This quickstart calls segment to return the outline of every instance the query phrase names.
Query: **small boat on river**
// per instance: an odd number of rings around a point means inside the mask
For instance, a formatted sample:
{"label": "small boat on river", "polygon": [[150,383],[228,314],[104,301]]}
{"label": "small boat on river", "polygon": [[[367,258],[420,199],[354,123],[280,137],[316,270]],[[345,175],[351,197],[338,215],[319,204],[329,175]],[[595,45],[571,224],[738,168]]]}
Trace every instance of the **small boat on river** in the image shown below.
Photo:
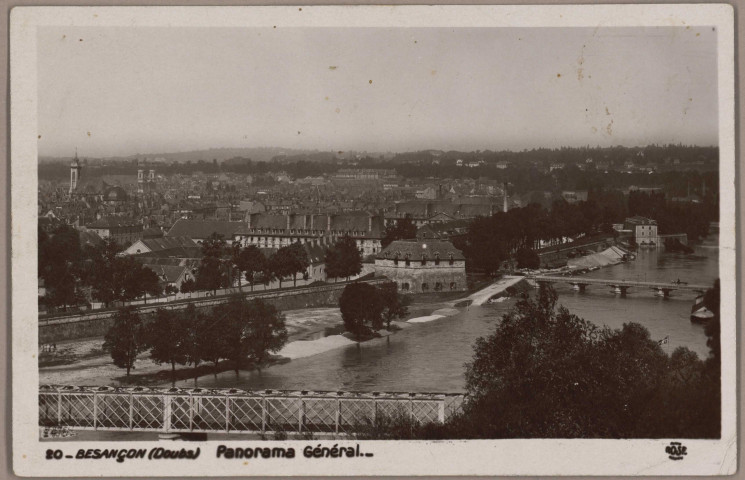
{"label": "small boat on river", "polygon": [[716,315],[706,307],[703,300],[704,299],[703,295],[699,295],[696,299],[693,306],[692,306],[690,318],[691,322],[705,324]]}

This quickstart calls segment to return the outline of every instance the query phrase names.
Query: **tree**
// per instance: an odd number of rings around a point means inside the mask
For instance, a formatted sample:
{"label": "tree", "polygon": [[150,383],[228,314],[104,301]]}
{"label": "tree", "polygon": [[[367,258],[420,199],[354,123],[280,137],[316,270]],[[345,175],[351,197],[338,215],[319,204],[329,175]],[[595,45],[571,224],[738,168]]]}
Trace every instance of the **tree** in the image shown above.
{"label": "tree", "polygon": [[304,273],[303,277],[307,279],[307,270],[310,265],[310,261],[306,249],[299,241],[286,247],[288,259],[288,270],[290,270],[293,277],[293,286],[296,286],[297,273]]}
{"label": "tree", "polygon": [[214,233],[207,239],[203,241],[202,248],[202,258],[196,272],[196,285],[198,289],[211,290],[215,293],[217,289],[225,286],[228,281],[224,267],[222,258],[225,248],[225,243],[221,235]]}
{"label": "tree", "polygon": [[275,252],[269,259],[269,271],[271,272],[271,276],[277,278],[279,282],[279,287],[282,288],[282,282],[284,278],[294,273],[293,268],[293,260],[291,257],[291,253],[286,247],[282,247]]}
{"label": "tree", "polygon": [[390,329],[391,320],[402,318],[407,315],[408,310],[403,300],[402,296],[398,293],[397,284],[393,282],[381,284],[378,288],[379,297],[382,303],[383,307],[381,315],[386,324],[386,328]]}
{"label": "tree", "polygon": [[247,359],[261,365],[269,352],[275,352],[282,348],[286,342],[288,337],[284,318],[275,307],[261,300],[247,301],[243,296],[234,296],[225,304],[215,308],[213,312],[216,319],[220,326],[218,330],[222,337],[220,343],[223,347],[223,357],[232,361],[236,374]]}
{"label": "tree", "polygon": [[210,314],[202,314],[198,315],[197,328],[198,335],[197,342],[197,349],[200,359],[206,361],[213,363],[214,371],[216,374],[220,359],[226,358],[227,347],[225,342],[228,335],[228,325],[225,305],[218,305],[211,310]]}
{"label": "tree", "polygon": [[382,248],[386,247],[395,240],[406,239],[412,239],[416,237],[417,228],[409,215],[404,218],[398,219],[392,224],[390,224],[386,227],[381,244]]}
{"label": "tree", "polygon": [[533,250],[527,247],[523,247],[518,249],[516,253],[517,268],[525,268],[534,270],[540,268],[540,258],[537,253]]}
{"label": "tree", "polygon": [[164,288],[163,290],[165,294],[166,295],[171,296],[169,295],[174,295],[178,293],[178,289],[174,286],[170,284],[167,284]]}
{"label": "tree", "polygon": [[346,331],[350,332],[358,339],[362,336],[369,333],[370,329],[377,330],[382,328],[382,317],[383,305],[376,287],[367,283],[358,282],[347,285],[343,291],[339,301],[339,306]]}
{"label": "tree", "polygon": [[249,358],[253,361],[260,367],[263,363],[268,353],[276,353],[286,344],[288,337],[284,316],[274,306],[260,299],[256,299],[250,302],[249,330],[249,334],[247,338],[247,351]]}
{"label": "tree", "polygon": [[337,240],[334,245],[327,249],[325,255],[325,266],[327,277],[345,277],[348,279],[352,276],[360,273],[362,266],[362,257],[361,253],[357,247],[355,240],[346,235]]}
{"label": "tree", "polygon": [[183,293],[189,293],[196,290],[196,283],[194,279],[190,278],[184,281],[183,281],[180,287],[180,292]]}
{"label": "tree", "polygon": [[187,359],[187,347],[188,331],[186,323],[180,315],[171,310],[167,310],[162,308],[158,308],[155,313],[154,319],[148,324],[147,333],[147,344],[151,348],[150,355],[153,360],[157,363],[170,363],[172,367],[172,372],[175,373],[175,366],[177,363],[182,365],[186,363]]}
{"label": "tree", "polygon": [[244,273],[247,281],[250,284],[252,292],[259,275],[267,269],[267,259],[261,251],[254,245],[249,245],[240,250],[237,258],[236,265],[239,270]]}
{"label": "tree", "polygon": [[213,315],[219,326],[217,330],[220,336],[219,343],[222,347],[222,357],[232,361],[236,375],[246,359],[248,355],[247,339],[249,335],[250,308],[248,303],[244,297],[236,295],[230,298],[228,302],[213,309]]}
{"label": "tree", "polygon": [[117,279],[117,271],[116,273],[118,259],[117,255],[121,249],[120,245],[113,238],[109,237],[104,239],[102,244],[91,252],[92,255],[89,279],[93,296],[102,302],[107,307],[114,301],[121,297],[121,287]]}
{"label": "tree", "polygon": [[[524,295],[511,312],[505,314],[492,335],[476,341],[473,361],[466,367],[466,386],[468,397],[462,414],[444,427],[444,436],[460,438],[717,438],[719,427],[715,399],[719,391],[712,377],[708,380],[705,366],[692,351],[680,347],[668,358],[643,325],[627,323],[619,330],[599,328],[556,305],[557,295],[551,287],[542,286],[536,300]],[[701,413],[704,405],[713,412]]]}
{"label": "tree", "polygon": [[184,334],[182,348],[185,364],[192,365],[195,369],[195,379],[196,377],[196,368],[203,358],[202,351],[202,337],[203,329],[207,327],[208,320],[205,315],[199,313],[193,303],[189,303],[186,308],[178,313],[179,320],[183,326]]}
{"label": "tree", "polygon": [[141,352],[145,350],[147,344],[145,327],[140,317],[133,307],[129,306],[120,309],[114,316],[114,323],[105,335],[105,340],[103,346],[104,350],[109,351],[115,366],[126,369],[126,376],[130,376],[130,371],[134,366],[137,355]]}
{"label": "tree", "polygon": [[45,300],[46,304],[52,307],[62,306],[65,311],[68,305],[77,305],[84,302],[85,300],[78,286],[81,275],[82,250],[80,244],[78,232],[72,227],[65,225],[61,225],[54,230],[51,236],[47,236],[45,232],[40,229],[38,258],[39,258],[38,271],[39,277],[43,278],[47,294]]}
{"label": "tree", "polygon": [[163,291],[158,275],[148,267],[142,266],[140,270],[139,280],[141,290],[144,295],[145,304],[146,303],[148,294],[154,297],[159,296]]}

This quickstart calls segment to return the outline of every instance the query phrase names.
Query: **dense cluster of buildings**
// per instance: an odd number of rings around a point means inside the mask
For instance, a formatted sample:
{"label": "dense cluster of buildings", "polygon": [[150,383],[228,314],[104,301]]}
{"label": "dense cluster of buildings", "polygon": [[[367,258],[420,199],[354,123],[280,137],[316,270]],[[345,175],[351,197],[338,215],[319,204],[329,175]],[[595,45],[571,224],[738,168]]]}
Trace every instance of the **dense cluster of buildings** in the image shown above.
{"label": "dense cluster of buildings", "polygon": [[[364,259],[363,275],[375,270],[390,275],[404,291],[415,292],[460,290],[465,288],[465,258],[450,242],[453,238],[464,234],[468,220],[480,215],[487,215],[509,207],[503,188],[493,183],[479,186],[469,181],[435,185],[414,185],[401,183],[394,170],[372,169],[342,169],[332,176],[294,182],[281,177],[269,185],[258,186],[250,175],[222,174],[158,175],[156,162],[138,161],[131,164],[131,173],[99,175],[75,154],[70,164],[70,184],[40,184],[39,207],[40,226],[52,231],[55,224],[68,224],[77,228],[82,242],[95,245],[110,237],[122,246],[124,255],[132,256],[157,273],[164,285],[178,291],[182,283],[194,278],[202,255],[201,243],[216,233],[229,245],[257,246],[267,257],[281,248],[297,242],[303,245],[311,262],[306,275],[311,281],[326,280],[324,261],[326,249],[341,237],[352,237]],[[408,216],[420,230],[415,239],[394,242],[386,249],[381,248],[386,227]]]}

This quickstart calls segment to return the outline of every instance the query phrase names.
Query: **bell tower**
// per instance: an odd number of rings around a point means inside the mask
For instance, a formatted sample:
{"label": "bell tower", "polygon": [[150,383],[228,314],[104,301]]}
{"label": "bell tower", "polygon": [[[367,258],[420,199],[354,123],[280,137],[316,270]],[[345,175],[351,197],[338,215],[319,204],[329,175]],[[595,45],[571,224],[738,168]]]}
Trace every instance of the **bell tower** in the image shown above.
{"label": "bell tower", "polygon": [[75,156],[71,164],[70,169],[70,184],[69,195],[73,195],[77,190],[78,183],[80,179],[80,174],[82,169],[78,157],[77,150],[76,148]]}
{"label": "bell tower", "polygon": [[144,180],[145,182],[144,173],[144,168],[140,162],[139,159],[137,163],[138,167],[137,179],[138,185],[138,190],[137,190],[139,195],[140,194],[144,193]]}

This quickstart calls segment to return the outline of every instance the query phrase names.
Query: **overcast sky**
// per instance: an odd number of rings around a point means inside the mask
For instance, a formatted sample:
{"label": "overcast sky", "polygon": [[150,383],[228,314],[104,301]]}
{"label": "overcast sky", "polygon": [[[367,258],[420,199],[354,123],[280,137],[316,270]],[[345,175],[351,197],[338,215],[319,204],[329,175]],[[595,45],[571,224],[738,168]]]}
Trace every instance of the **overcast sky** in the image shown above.
{"label": "overcast sky", "polygon": [[77,146],[81,156],[91,157],[184,151],[205,148],[270,146],[327,150],[405,151],[423,149],[493,150],[588,145],[643,145],[653,143],[718,144],[716,34],[711,28],[475,28],[471,29],[207,28],[43,28],[38,32],[39,155],[71,156]]}

